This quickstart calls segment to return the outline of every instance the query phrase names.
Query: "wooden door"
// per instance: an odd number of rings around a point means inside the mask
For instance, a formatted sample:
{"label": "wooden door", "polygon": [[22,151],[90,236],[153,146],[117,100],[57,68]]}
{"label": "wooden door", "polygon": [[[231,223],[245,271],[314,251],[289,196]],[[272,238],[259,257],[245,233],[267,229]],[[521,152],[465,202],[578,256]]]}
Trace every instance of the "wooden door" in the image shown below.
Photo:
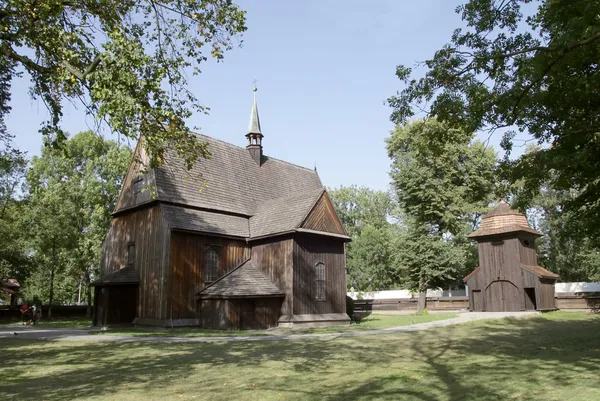
{"label": "wooden door", "polygon": [[473,290],[471,294],[472,300],[472,310],[475,311],[483,311],[485,308],[483,303],[483,299],[482,294],[480,290]]}
{"label": "wooden door", "polygon": [[512,282],[504,280],[493,281],[486,289],[485,298],[485,310],[489,312],[515,311],[519,311],[523,309],[521,296],[516,286]]}

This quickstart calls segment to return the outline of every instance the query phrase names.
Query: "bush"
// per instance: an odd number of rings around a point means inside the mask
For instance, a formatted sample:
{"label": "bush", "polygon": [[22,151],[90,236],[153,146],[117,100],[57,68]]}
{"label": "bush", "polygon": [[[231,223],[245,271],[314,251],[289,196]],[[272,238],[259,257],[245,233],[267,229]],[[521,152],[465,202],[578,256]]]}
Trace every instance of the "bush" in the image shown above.
{"label": "bush", "polygon": [[346,312],[347,314],[351,319],[354,314],[354,301],[350,296],[346,296]]}
{"label": "bush", "polygon": [[423,311],[415,313],[414,315],[419,316],[425,316],[429,315],[429,313],[427,309],[424,309]]}

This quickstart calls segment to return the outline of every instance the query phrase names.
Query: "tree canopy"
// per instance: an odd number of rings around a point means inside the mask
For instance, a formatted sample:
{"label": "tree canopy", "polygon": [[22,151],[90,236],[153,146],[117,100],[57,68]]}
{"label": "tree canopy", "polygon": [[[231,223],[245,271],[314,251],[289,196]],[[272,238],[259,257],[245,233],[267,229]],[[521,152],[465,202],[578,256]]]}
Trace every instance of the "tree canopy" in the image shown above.
{"label": "tree canopy", "polygon": [[[73,299],[73,292],[80,282],[87,290],[92,279],[97,276],[102,242],[110,224],[111,217],[132,153],[130,147],[118,145],[115,141],[107,140],[88,131],[76,135],[66,141],[62,149],[43,148],[41,156],[33,158],[27,175],[29,236],[32,250],[36,257],[36,269],[26,284],[26,294],[53,301],[55,277],[60,277],[59,283],[64,287],[64,291],[58,294],[60,299]],[[87,292],[89,302],[92,294]]]}
{"label": "tree canopy", "polygon": [[229,0],[112,0],[66,1],[5,0],[0,6],[0,121],[10,112],[11,84],[26,72],[31,78],[31,96],[42,100],[49,112],[49,118],[40,129],[47,143],[62,143],[67,137],[61,125],[64,101],[83,104],[87,113],[107,124],[112,132],[135,140],[143,134],[146,139],[144,143],[154,163],[160,164],[166,145],[171,144],[189,167],[200,157],[209,155],[205,145],[196,141],[185,122],[195,112],[207,112],[187,85],[189,73],[197,74],[209,55],[219,60],[235,45],[235,38],[245,31],[245,13]]}
{"label": "tree canopy", "polygon": [[391,118],[395,123],[404,124],[421,110],[454,128],[461,127],[467,132],[504,130],[502,145],[510,154],[516,132],[526,132],[543,147],[539,152],[529,153],[511,163],[506,159],[510,180],[523,179],[524,185],[535,191],[541,181],[551,178],[550,185],[557,190],[576,190],[577,196],[563,200],[563,206],[577,214],[591,232],[600,233],[600,182],[598,178],[600,146],[600,71],[597,66],[600,49],[600,27],[597,17],[600,13],[600,0],[552,0],[533,2],[526,0],[470,0],[456,9],[467,26],[455,30],[449,42],[422,64],[426,71],[421,77],[414,77],[410,67],[399,65],[395,74],[407,86],[388,100],[393,110]]}
{"label": "tree canopy", "polygon": [[480,217],[494,197],[494,174],[496,162],[495,152],[480,142],[473,140],[474,135],[459,128],[452,128],[434,118],[426,121],[418,120],[396,128],[387,140],[387,149],[392,162],[391,175],[395,198],[405,217],[403,220],[408,229],[402,245],[398,250],[396,261],[398,267],[404,271],[405,283],[409,288],[421,292],[423,300],[419,307],[423,307],[426,289],[454,282],[475,266],[472,262],[473,245],[464,236],[474,229]]}

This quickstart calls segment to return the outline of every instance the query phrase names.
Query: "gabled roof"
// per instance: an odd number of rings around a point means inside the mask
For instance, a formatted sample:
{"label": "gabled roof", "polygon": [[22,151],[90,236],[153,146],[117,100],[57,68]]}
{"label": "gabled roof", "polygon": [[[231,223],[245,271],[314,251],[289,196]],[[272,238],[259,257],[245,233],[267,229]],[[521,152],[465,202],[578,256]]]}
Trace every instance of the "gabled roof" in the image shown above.
{"label": "gabled roof", "polygon": [[198,297],[204,299],[227,298],[254,297],[276,297],[286,295],[279,288],[256,267],[252,261],[248,260],[238,267],[202,290],[198,293]]}
{"label": "gabled roof", "polygon": [[482,221],[480,227],[475,231],[467,236],[469,238],[475,238],[501,234],[515,232],[527,232],[535,235],[542,236],[542,234],[530,227],[524,214],[522,214],[512,209],[508,204],[503,201],[501,201],[499,205],[488,214],[482,217]]}
{"label": "gabled roof", "polygon": [[297,194],[286,197],[276,198],[262,203],[257,206],[255,214],[250,219],[250,231],[251,237],[260,237],[270,235],[295,229],[299,227],[316,202],[317,202],[324,190],[322,187],[303,194]]}
{"label": "gabled roof", "polygon": [[139,284],[139,279],[138,275],[133,266],[129,265],[102,278],[91,283],[94,286],[116,285],[133,284]]}
{"label": "gabled roof", "polygon": [[206,142],[212,155],[209,159],[199,160],[190,171],[186,171],[183,161],[171,150],[166,151],[164,164],[155,170],[156,192],[157,200],[183,205],[249,216],[254,215],[258,205],[277,198],[300,196],[324,188],[315,170],[301,167],[263,155],[263,162],[260,166],[253,160],[247,149],[202,135],[197,135],[199,141]]}
{"label": "gabled roof", "polygon": [[541,278],[556,279],[557,279],[561,276],[548,270],[540,266],[537,266],[521,264],[521,267],[531,272]]}

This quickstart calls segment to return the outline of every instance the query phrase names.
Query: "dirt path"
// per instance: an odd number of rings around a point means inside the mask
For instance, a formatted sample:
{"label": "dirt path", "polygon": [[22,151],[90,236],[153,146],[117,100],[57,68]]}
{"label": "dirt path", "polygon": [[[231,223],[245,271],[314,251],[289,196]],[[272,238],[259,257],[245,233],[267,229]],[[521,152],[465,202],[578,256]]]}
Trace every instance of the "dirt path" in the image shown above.
{"label": "dirt path", "polygon": [[321,334],[290,334],[259,336],[215,337],[140,337],[121,335],[92,335],[88,333],[90,329],[60,329],[42,328],[27,326],[0,326],[0,339],[12,337],[40,340],[78,341],[105,342],[110,341],[123,343],[132,342],[171,343],[193,343],[226,342],[271,341],[306,339],[330,339],[340,337],[352,337],[379,334],[400,333],[426,330],[432,328],[450,326],[480,320],[499,319],[509,317],[514,317],[518,318],[536,316],[538,312],[472,312],[459,314],[456,318],[385,329]]}

